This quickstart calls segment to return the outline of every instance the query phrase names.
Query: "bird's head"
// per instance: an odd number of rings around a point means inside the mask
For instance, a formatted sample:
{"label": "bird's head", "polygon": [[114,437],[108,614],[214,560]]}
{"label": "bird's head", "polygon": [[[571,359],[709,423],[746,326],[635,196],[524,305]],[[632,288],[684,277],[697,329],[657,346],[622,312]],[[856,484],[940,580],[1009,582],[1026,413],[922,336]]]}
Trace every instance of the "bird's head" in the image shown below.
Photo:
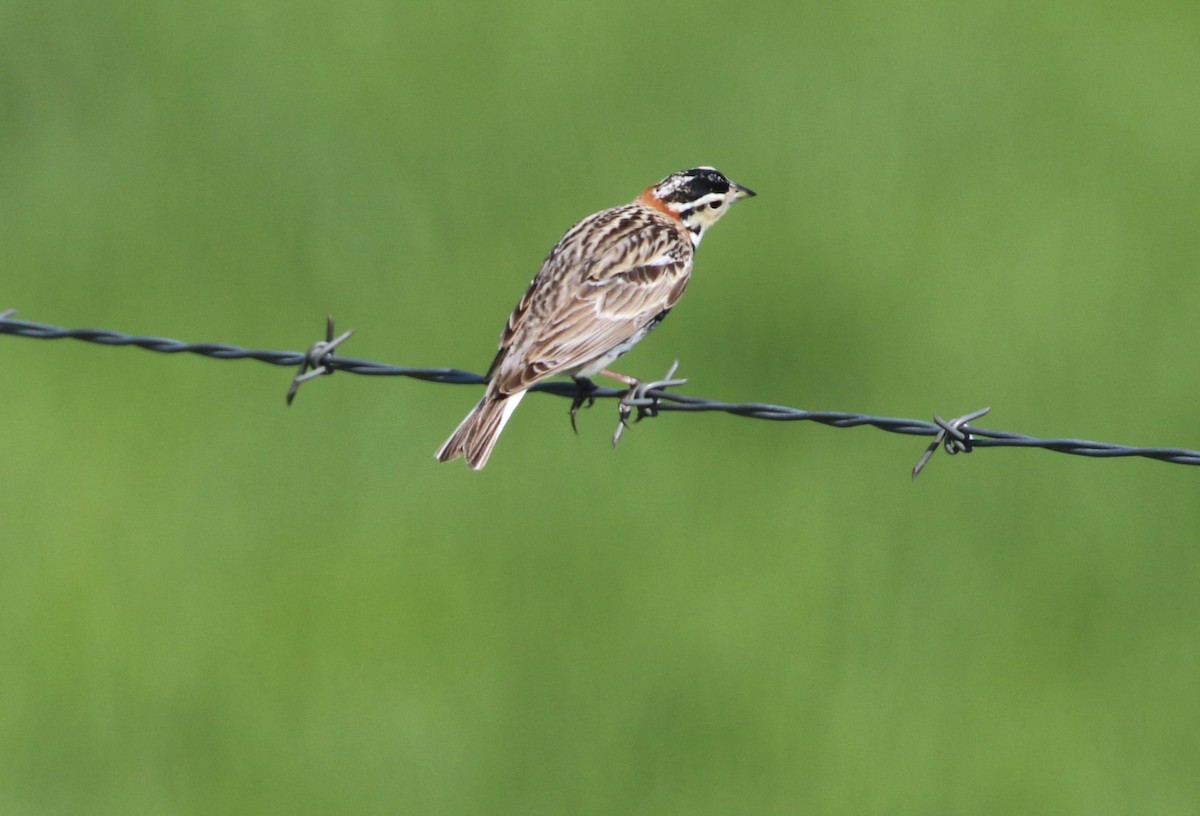
{"label": "bird's head", "polygon": [[674,173],[648,189],[639,197],[640,201],[664,212],[682,222],[692,235],[693,244],[698,245],[706,229],[720,219],[735,201],[756,195],[753,191],[730,180],[713,167],[699,167]]}

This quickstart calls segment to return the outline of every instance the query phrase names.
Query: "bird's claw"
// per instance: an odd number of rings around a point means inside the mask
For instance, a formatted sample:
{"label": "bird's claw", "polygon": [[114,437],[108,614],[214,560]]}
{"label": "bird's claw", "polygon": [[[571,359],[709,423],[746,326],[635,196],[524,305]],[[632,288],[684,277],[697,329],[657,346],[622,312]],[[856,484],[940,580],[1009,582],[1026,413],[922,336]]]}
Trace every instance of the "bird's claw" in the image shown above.
{"label": "bird's claw", "polygon": [[578,388],[569,412],[572,429],[578,434],[576,423],[576,416],[580,408],[585,406],[590,409],[595,402],[594,394],[597,389],[596,384],[589,379],[582,377],[576,377],[575,381]]}

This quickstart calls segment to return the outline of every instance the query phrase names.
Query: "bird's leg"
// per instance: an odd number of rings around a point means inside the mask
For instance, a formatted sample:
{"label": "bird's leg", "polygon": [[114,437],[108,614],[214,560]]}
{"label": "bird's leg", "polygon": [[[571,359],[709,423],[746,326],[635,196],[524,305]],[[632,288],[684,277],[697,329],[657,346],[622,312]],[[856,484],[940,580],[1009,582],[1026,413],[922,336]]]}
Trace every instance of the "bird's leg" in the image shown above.
{"label": "bird's leg", "polygon": [[597,389],[596,383],[586,377],[578,376],[573,377],[578,389],[571,406],[570,411],[570,419],[573,430],[578,434],[576,423],[576,416],[580,408],[586,403],[589,408],[594,404],[595,400],[594,393]]}
{"label": "bird's leg", "polygon": [[614,447],[619,439],[622,429],[628,426],[628,419],[632,412],[632,401],[635,397],[641,384],[636,378],[606,369],[601,369],[598,374],[623,383],[630,387],[619,403],[619,422],[617,434],[614,438]]}
{"label": "bird's leg", "polygon": [[601,369],[597,374],[623,383],[635,389],[640,383],[636,378],[606,369]]}

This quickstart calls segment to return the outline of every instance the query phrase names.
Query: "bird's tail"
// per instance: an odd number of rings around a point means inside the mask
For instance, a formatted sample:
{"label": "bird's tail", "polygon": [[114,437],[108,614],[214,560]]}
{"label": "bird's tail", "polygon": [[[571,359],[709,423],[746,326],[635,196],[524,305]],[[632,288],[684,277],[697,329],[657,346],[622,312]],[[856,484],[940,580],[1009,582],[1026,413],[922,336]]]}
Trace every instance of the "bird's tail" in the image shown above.
{"label": "bird's tail", "polygon": [[478,470],[484,467],[500,434],[526,392],[520,391],[507,395],[493,395],[490,390],[465,418],[436,454],[438,461],[444,462],[453,460],[464,454],[471,469]]}

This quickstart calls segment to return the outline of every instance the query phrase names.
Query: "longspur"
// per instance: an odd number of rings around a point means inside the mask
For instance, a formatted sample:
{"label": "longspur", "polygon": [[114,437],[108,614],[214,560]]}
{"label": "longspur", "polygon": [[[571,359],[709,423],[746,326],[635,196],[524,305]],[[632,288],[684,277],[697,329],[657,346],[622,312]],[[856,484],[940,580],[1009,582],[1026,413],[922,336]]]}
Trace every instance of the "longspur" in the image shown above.
{"label": "longspur", "polygon": [[690,280],[694,253],[707,228],[720,219],[735,201],[755,195],[750,189],[731,181],[712,167],[700,167],[675,173],[645,190],[631,203],[598,212],[577,223],[553,247],[501,333],[498,352],[488,371],[486,393],[435,455],[439,461],[450,461],[463,454],[472,470],[484,467],[502,430],[530,386],[555,375],[570,375],[582,384],[597,373],[636,386],[637,380],[607,370],[607,366],[646,336],[678,302]]}

